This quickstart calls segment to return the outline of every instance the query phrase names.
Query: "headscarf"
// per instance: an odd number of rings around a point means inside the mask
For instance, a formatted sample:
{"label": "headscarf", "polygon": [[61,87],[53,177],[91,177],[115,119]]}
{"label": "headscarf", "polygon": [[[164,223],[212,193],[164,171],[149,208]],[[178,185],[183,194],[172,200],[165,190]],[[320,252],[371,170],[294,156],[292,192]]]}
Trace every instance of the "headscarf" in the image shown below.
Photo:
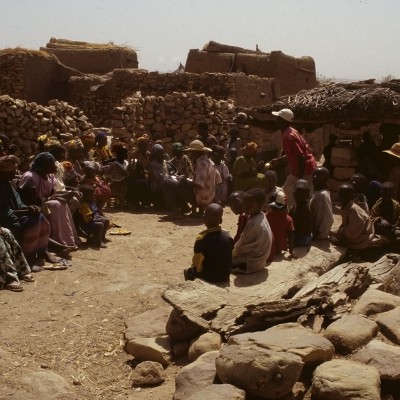
{"label": "headscarf", "polygon": [[146,142],[147,144],[149,141],[149,136],[146,134],[143,135],[137,139],[137,142],[138,144]]}
{"label": "headscarf", "polygon": [[183,152],[184,148],[183,144],[179,142],[177,142],[172,145],[172,152],[175,153]]}
{"label": "headscarf", "polygon": [[13,155],[10,155],[6,156],[0,157],[0,172],[12,172],[14,171],[16,166],[19,165],[20,161],[19,158]]}
{"label": "headscarf", "polygon": [[38,154],[37,154],[34,159],[31,165],[31,171],[34,171],[39,173],[45,171],[51,165],[55,164],[56,161],[54,157],[51,153],[47,152],[42,152]]}
{"label": "headscarf", "polygon": [[244,155],[252,156],[253,155],[256,153],[258,145],[254,142],[249,142],[244,146],[242,151]]}
{"label": "headscarf", "polygon": [[98,148],[98,146],[100,139],[105,138],[107,138],[107,134],[106,131],[99,131],[95,137],[95,144]]}
{"label": "headscarf", "polygon": [[76,137],[75,138],[65,143],[64,142],[64,146],[68,151],[72,150],[83,149],[84,147],[82,142],[80,138]]}
{"label": "headscarf", "polygon": [[151,151],[151,155],[152,155],[156,154],[160,152],[164,153],[165,151],[162,145],[158,144],[156,144],[152,147]]}
{"label": "headscarf", "polygon": [[90,133],[86,133],[80,137],[81,140],[84,145],[89,145],[94,146],[96,138],[95,134],[92,132],[88,132]]}

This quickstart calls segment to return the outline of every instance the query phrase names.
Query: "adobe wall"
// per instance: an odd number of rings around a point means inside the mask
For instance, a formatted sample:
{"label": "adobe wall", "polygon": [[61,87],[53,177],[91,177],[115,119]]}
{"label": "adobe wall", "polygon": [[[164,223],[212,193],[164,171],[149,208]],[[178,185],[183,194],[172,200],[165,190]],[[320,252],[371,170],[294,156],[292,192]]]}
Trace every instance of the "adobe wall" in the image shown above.
{"label": "adobe wall", "polygon": [[210,73],[204,74],[185,73],[177,74],[161,74],[157,72],[149,72],[141,70],[126,70],[118,69],[104,76],[87,76],[71,78],[70,83],[69,102],[82,108],[96,126],[110,126],[110,116],[114,107],[121,105],[121,100],[131,96],[140,91],[143,96],[164,96],[173,92],[191,92],[202,93],[215,99],[220,100],[232,99],[236,105],[247,106],[268,105],[278,96],[273,79],[248,76],[241,74],[214,74]]}
{"label": "adobe wall", "polygon": [[68,96],[68,82],[70,77],[74,75],[81,75],[81,73],[66,67],[59,63],[56,57],[39,51],[33,51],[18,49],[10,49],[12,50],[0,52],[0,95],[8,95],[12,97],[42,104],[46,104],[50,100],[56,98],[60,100],[66,100]]}

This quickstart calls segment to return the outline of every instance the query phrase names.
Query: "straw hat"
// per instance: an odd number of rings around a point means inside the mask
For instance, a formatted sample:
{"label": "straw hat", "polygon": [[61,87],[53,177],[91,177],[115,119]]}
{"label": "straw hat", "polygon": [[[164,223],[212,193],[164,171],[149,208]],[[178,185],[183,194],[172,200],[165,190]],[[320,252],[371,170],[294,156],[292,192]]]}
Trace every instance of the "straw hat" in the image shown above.
{"label": "straw hat", "polygon": [[400,158],[400,142],[398,142],[393,145],[390,150],[384,150],[384,152],[389,154],[398,158]]}
{"label": "straw hat", "polygon": [[184,150],[186,152],[192,151],[199,152],[211,152],[213,151],[209,148],[204,146],[204,144],[199,140],[195,140],[190,143],[189,147]]}

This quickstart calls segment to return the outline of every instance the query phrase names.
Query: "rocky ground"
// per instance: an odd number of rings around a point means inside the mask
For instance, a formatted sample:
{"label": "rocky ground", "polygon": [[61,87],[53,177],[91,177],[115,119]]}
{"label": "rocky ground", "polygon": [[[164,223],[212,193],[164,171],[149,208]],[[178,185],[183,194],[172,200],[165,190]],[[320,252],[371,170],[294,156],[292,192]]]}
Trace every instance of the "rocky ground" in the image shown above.
{"label": "rocky ground", "polygon": [[[182,281],[182,269],[191,263],[192,247],[197,233],[203,229],[201,221],[186,219],[177,223],[159,221],[159,215],[119,213],[109,215],[114,220],[133,233],[128,236],[113,236],[108,248],[100,251],[90,250],[79,251],[73,255],[73,266],[65,271],[44,271],[35,275],[38,281],[25,285],[22,293],[0,291],[0,317],[1,325],[0,338],[0,399],[114,399],[171,399],[174,391],[174,377],[180,366],[172,365],[166,369],[167,379],[163,385],[153,388],[132,388],[133,357],[124,352],[124,321],[130,317],[164,304],[160,294],[168,285]],[[231,233],[235,231],[236,217],[227,209],[224,225]]]}

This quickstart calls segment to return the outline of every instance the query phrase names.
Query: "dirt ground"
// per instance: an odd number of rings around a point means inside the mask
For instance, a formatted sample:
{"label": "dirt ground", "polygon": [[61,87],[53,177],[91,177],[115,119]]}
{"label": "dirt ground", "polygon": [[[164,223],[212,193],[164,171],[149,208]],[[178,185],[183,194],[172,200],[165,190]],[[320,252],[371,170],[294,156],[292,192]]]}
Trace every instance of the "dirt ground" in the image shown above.
{"label": "dirt ground", "polygon": [[[0,291],[0,350],[7,352],[7,357],[0,356],[0,399],[35,399],[35,387],[26,384],[26,376],[35,371],[52,371],[62,376],[69,384],[67,393],[54,399],[171,399],[174,391],[174,377],[180,367],[174,364],[167,368],[167,381],[159,387],[147,388],[133,388],[131,383],[132,365],[132,356],[125,354],[123,336],[125,319],[150,309],[160,306],[163,302],[159,294],[170,284],[183,281],[182,269],[190,264],[193,244],[197,233],[204,229],[201,221],[187,218],[174,222],[161,221],[158,214],[109,213],[112,220],[133,232],[128,236],[109,236],[112,240],[107,249],[98,250],[80,250],[73,254],[73,266],[64,271],[45,271],[35,274],[36,282],[25,284],[23,293]],[[236,228],[236,217],[226,208],[223,227],[234,235]]]}

